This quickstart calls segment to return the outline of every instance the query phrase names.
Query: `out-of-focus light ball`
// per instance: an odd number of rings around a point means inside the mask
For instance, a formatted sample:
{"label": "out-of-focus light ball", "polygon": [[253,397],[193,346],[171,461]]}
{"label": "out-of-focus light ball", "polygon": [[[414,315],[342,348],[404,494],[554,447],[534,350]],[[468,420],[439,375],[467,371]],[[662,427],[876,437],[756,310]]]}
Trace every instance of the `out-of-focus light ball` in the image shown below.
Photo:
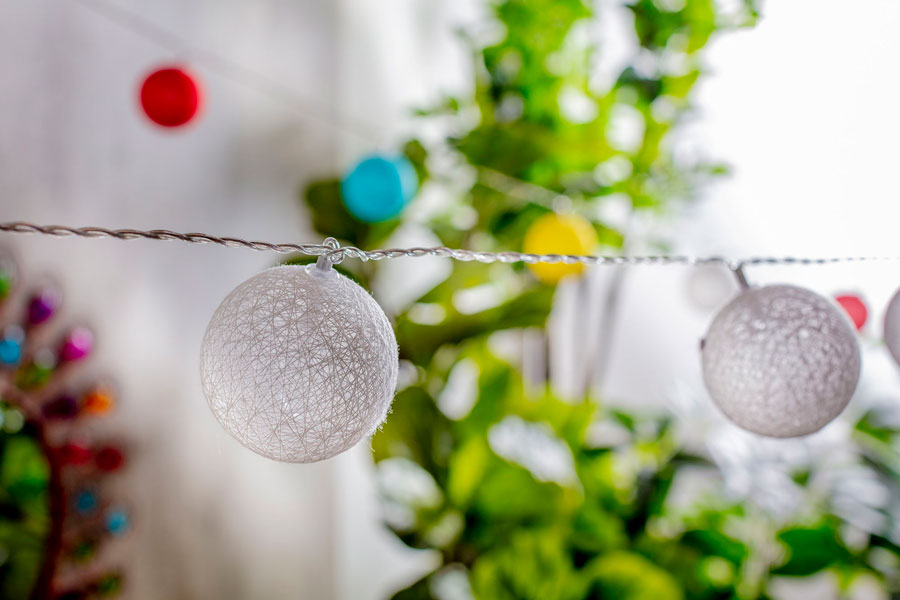
{"label": "out-of-focus light ball", "polygon": [[885,314],[883,331],[885,343],[890,353],[896,362],[900,365],[900,291],[899,289],[891,299]]}
{"label": "out-of-focus light ball", "polygon": [[60,395],[43,405],[42,410],[45,417],[49,419],[71,419],[77,416],[80,409],[79,399],[71,394],[66,393]]}
{"label": "out-of-focus light ball", "polygon": [[74,504],[76,511],[80,514],[85,515],[89,515],[94,513],[98,507],[99,503],[96,494],[91,491],[82,491],[75,497]]}
{"label": "out-of-focus light ball", "polygon": [[29,299],[26,311],[27,315],[28,323],[32,325],[38,325],[49,321],[61,304],[60,294],[51,288],[46,288],[36,293]]}
{"label": "out-of-focus light ball", "polygon": [[702,346],[702,362],[704,378],[711,397],[726,416],[742,428],[764,435],[776,437],[795,437],[813,433],[837,417],[847,404],[855,390],[860,370],[860,356],[856,336],[849,321],[831,301],[809,290],[787,285],[773,285],[746,290],[729,303],[713,320]]}
{"label": "out-of-focus light ball", "polygon": [[90,448],[83,444],[71,442],[62,446],[59,450],[59,458],[64,464],[73,465],[83,465],[89,462],[93,456]]}
{"label": "out-of-focus light ball", "polygon": [[22,348],[25,338],[24,330],[19,325],[10,325],[6,327],[0,340],[0,363],[7,365],[14,365],[18,364],[22,356]]}
{"label": "out-of-focus light ball", "polygon": [[94,458],[97,467],[102,471],[109,472],[117,470],[123,466],[125,461],[125,457],[121,450],[113,446],[105,446],[97,451]]}
{"label": "out-of-focus light ball", "polygon": [[304,463],[324,460],[345,451],[370,434],[384,421],[393,397],[398,374],[398,350],[392,326],[383,311],[368,292],[333,269],[310,266],[277,266],[255,275],[232,291],[215,311],[204,336],[201,353],[202,388],[212,411],[224,428],[242,444],[261,455],[280,461]]}
{"label": "out-of-focus light ball", "polygon": [[[597,233],[589,221],[577,215],[564,215],[551,213],[538,218],[529,228],[524,238],[523,249],[524,253],[545,254],[583,255],[592,253],[598,244]],[[548,284],[555,284],[567,276],[580,274],[584,269],[584,264],[550,264],[538,263],[527,266],[537,278]]]}
{"label": "out-of-focus light ball", "polygon": [[112,411],[115,404],[115,399],[113,393],[109,390],[105,388],[98,388],[89,392],[84,399],[83,407],[85,411],[90,414],[99,415],[107,414]]}
{"label": "out-of-focus light ball", "polygon": [[188,124],[197,114],[202,104],[202,93],[196,80],[185,68],[173,66],[158,69],[149,74],[143,82],[140,91],[140,103],[144,112],[149,119],[160,126],[173,128]]}
{"label": "out-of-focus light ball", "polygon": [[739,289],[737,281],[734,276],[726,266],[719,264],[709,264],[705,265],[696,265],[690,270],[686,284],[689,299],[696,308],[703,311],[709,311],[723,306]]}
{"label": "out-of-focus light ball", "polygon": [[14,260],[8,256],[0,254],[0,300],[6,299],[15,287],[17,275],[17,268]]}
{"label": "out-of-focus light ball", "polygon": [[348,211],[356,218],[364,222],[374,223],[386,221],[398,216],[415,195],[418,187],[418,179],[414,167],[406,157],[401,155],[394,157],[373,156],[360,161],[346,176],[341,183],[341,197]]}
{"label": "out-of-focus light ball", "polygon": [[90,355],[93,349],[93,335],[90,329],[82,327],[77,327],[69,332],[62,342],[59,349],[59,360],[63,362],[73,362],[85,359]]}
{"label": "out-of-focus light ball", "polygon": [[867,321],[868,317],[868,309],[866,304],[860,296],[852,294],[835,295],[835,300],[845,311],[857,330],[861,330]]}
{"label": "out-of-focus light ball", "polygon": [[108,513],[105,517],[105,526],[108,532],[115,536],[123,535],[130,528],[130,520],[126,511],[119,508]]}

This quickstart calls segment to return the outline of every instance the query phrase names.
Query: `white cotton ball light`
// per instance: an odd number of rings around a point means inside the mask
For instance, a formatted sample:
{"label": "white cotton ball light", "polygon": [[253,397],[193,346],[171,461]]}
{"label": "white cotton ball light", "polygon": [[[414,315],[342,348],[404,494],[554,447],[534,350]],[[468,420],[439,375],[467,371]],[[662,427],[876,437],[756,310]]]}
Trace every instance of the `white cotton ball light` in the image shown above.
{"label": "white cotton ball light", "polygon": [[883,331],[885,343],[891,355],[896,362],[900,365],[900,291],[899,289],[891,299],[885,314]]}
{"label": "white cotton ball light", "polygon": [[837,417],[846,406],[855,390],[860,372],[860,354],[855,334],[847,317],[829,300],[809,290],[786,284],[747,289],[730,302],[714,319],[702,345],[702,364],[705,383],[713,400],[727,417],[744,429],[772,437],[795,437],[813,433]]}
{"label": "white cotton ball light", "polygon": [[374,432],[385,418],[394,394],[398,373],[398,350],[392,326],[381,308],[367,291],[326,264],[325,268],[314,265],[273,267],[252,277],[233,290],[218,307],[209,324],[202,343],[201,358],[202,388],[212,411],[222,426],[248,449],[275,460],[300,463],[320,461],[339,454]]}

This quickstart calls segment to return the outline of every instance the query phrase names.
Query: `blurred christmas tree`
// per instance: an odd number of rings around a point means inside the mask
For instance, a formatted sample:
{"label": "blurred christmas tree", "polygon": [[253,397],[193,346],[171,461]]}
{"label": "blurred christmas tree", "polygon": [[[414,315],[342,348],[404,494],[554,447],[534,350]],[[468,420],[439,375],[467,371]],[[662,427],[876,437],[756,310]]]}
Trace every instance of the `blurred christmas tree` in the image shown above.
{"label": "blurred christmas tree", "polygon": [[[574,265],[526,266],[452,261],[448,276],[394,313],[405,377],[386,424],[373,441],[387,524],[407,545],[439,551],[442,567],[393,597],[404,600],[438,598],[535,599],[602,598],[662,600],[684,598],[766,598],[773,575],[800,576],[830,569],[846,588],[860,572],[896,586],[897,547],[882,534],[871,538],[882,553],[872,560],[868,542],[854,548],[841,531],[847,523],[826,500],[800,518],[779,522],[750,503],[740,505],[718,493],[693,499],[688,509],[672,509],[669,491],[683,466],[716,470],[708,458],[684,450],[669,418],[652,419],[602,408],[587,388],[579,398],[563,397],[549,385],[524,381],[521,361],[504,350],[502,333],[546,326],[557,281],[580,273]],[[419,115],[441,123],[448,135],[439,140],[410,140],[402,150],[424,187],[443,189],[443,202],[413,203],[404,211],[366,212],[356,181],[327,180],[311,183],[304,196],[317,232],[362,248],[384,247],[400,225],[432,231],[442,245],[487,251],[622,252],[627,247],[665,246],[665,239],[634,235],[627,227],[633,215],[654,218],[695,197],[697,187],[726,170],[717,164],[687,161],[672,150],[677,128],[690,113],[691,92],[702,73],[701,53],[714,34],[755,23],[755,2],[731,3],[729,11],[711,0],[640,0],[599,11],[581,0],[502,0],[491,4],[503,38],[487,45],[467,38],[473,52],[474,96],[449,98]],[[634,53],[609,82],[600,77],[603,45],[596,26],[614,10],[628,10]],[[896,429],[870,426],[871,414],[858,421],[853,446],[856,464],[868,463],[873,440],[879,440],[883,465]],[[378,265],[348,260],[347,273],[369,286],[378,281]],[[394,209],[402,208],[403,175],[395,172]],[[375,215],[388,219],[369,224],[353,216]],[[813,471],[795,470],[801,488]],[[460,294],[475,291],[479,301],[466,303]],[[382,187],[368,201],[379,201]]]}
{"label": "blurred christmas tree", "polygon": [[116,402],[108,385],[83,376],[82,366],[93,350],[93,334],[84,327],[59,329],[60,294],[49,286],[26,296],[12,258],[0,253],[0,308],[3,312],[0,330],[0,597],[5,600],[109,598],[118,595],[123,581],[119,566],[121,548],[106,553],[112,541],[129,530],[129,512],[109,488],[108,483],[124,464],[124,455],[118,443],[113,444],[103,441],[105,434],[91,426],[91,421],[110,413]]}

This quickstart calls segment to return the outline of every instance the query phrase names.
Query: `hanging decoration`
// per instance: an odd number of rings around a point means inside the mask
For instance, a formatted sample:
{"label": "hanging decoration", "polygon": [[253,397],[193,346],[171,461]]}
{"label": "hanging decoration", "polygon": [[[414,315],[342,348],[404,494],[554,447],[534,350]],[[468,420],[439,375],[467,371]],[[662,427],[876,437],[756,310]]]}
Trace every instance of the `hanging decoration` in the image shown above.
{"label": "hanging decoration", "polygon": [[405,156],[371,156],[361,161],[346,175],[341,184],[341,197],[348,211],[357,219],[364,222],[375,223],[386,221],[397,217],[416,194],[418,187],[418,178],[414,167]]}
{"label": "hanging decoration", "polygon": [[[0,224],[0,231],[94,238],[176,240],[319,257],[316,265],[275,267],[253,277],[230,293],[214,314],[203,341],[201,362],[204,393],[215,415],[230,434],[261,455],[294,463],[322,460],[346,450],[379,426],[389,409],[398,371],[398,350],[391,325],[379,306],[366,291],[331,267],[349,257],[366,261],[408,257],[447,257],[463,261],[525,263],[530,266],[642,265],[727,266],[736,274],[743,291],[716,316],[701,346],[703,374],[711,396],[728,418],[748,430],[775,437],[803,436],[822,428],[842,411],[854,392],[860,372],[860,355],[855,333],[846,315],[830,300],[804,289],[784,284],[750,289],[742,271],[748,265],[817,265],[878,259],[870,257],[827,258],[755,257],[736,262],[722,257],[664,256],[611,256],[475,251],[441,246],[368,250],[340,245],[331,237],[323,244],[276,243],[166,230],[111,229],[10,222]],[[897,359],[900,353],[900,300],[893,298],[884,327],[888,344]],[[44,380],[57,364],[58,355],[41,353],[22,377],[23,385]],[[90,336],[73,332],[67,343],[59,347],[63,363],[90,351]],[[22,328],[9,327],[0,355],[14,362]],[[44,308],[29,310],[29,321],[44,319]],[[67,449],[73,460],[88,460],[80,448]],[[43,306],[45,295],[34,296],[29,306]],[[569,217],[549,215],[554,218],[550,232]]]}
{"label": "hanging decoration", "polygon": [[860,296],[855,294],[841,294],[835,296],[835,300],[844,310],[854,325],[857,331],[862,330],[868,319],[868,309],[866,304]]}
{"label": "hanging decoration", "polygon": [[255,275],[232,291],[214,313],[203,340],[201,354],[202,388],[213,413],[228,433],[254,452],[279,461],[304,463],[324,460],[345,451],[370,434],[383,422],[392,400],[398,375],[398,348],[390,322],[376,301],[364,289],[332,268],[329,258],[322,256],[315,265],[274,267]]}
{"label": "hanging decoration", "polygon": [[151,121],[163,127],[174,128],[186,125],[196,117],[202,105],[202,96],[201,89],[195,77],[185,68],[178,66],[170,66],[157,69],[145,78],[141,86],[139,98],[144,113]]}
{"label": "hanging decoration", "polygon": [[[594,251],[598,243],[597,233],[589,221],[577,215],[547,213],[532,223],[524,238],[523,247],[524,252],[532,254],[561,254],[584,255]],[[584,264],[544,264],[540,263],[527,265],[534,275],[544,283],[552,285],[557,283],[566,276],[579,275],[584,269]]]}
{"label": "hanging decoration", "polygon": [[[108,484],[126,462],[120,442],[107,439],[97,421],[113,412],[116,398],[109,384],[85,376],[83,365],[93,351],[94,337],[86,327],[60,328],[61,296],[56,288],[43,287],[26,296],[13,260],[5,255],[0,258],[0,306],[3,323],[0,329],[0,390],[0,494],[9,504],[0,516],[0,530],[19,542],[5,547],[4,568],[0,570],[0,597],[83,598],[114,595],[122,585],[122,571],[110,557],[94,561],[109,540],[123,535],[130,529],[130,511]],[[119,457],[116,462],[109,459],[113,453]]]}
{"label": "hanging decoration", "polygon": [[885,314],[883,326],[883,335],[885,343],[893,359],[900,365],[900,290],[898,290],[889,302]]}
{"label": "hanging decoration", "polygon": [[704,380],[712,398],[725,415],[742,428],[771,437],[796,437],[816,432],[840,414],[854,393],[860,372],[860,356],[856,336],[846,316],[829,300],[809,290],[788,285],[772,285],[746,289],[726,306],[714,319],[702,344],[702,364]]}

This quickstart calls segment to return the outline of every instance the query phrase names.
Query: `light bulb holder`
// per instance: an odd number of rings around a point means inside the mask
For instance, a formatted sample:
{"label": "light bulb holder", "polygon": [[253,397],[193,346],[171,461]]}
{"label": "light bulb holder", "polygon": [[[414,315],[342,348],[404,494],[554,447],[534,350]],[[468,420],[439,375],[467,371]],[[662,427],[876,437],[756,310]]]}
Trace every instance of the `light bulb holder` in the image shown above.
{"label": "light bulb holder", "polygon": [[331,251],[320,255],[315,264],[318,269],[326,272],[331,270],[334,264],[339,264],[343,258],[343,254],[338,252],[340,249],[340,244],[334,237],[328,237],[323,241],[323,245],[330,248]]}
{"label": "light bulb holder", "polygon": [[741,289],[741,291],[745,291],[751,288],[751,286],[748,281],[744,272],[745,262],[737,262],[737,263],[731,264],[730,267],[737,280],[738,284]]}

